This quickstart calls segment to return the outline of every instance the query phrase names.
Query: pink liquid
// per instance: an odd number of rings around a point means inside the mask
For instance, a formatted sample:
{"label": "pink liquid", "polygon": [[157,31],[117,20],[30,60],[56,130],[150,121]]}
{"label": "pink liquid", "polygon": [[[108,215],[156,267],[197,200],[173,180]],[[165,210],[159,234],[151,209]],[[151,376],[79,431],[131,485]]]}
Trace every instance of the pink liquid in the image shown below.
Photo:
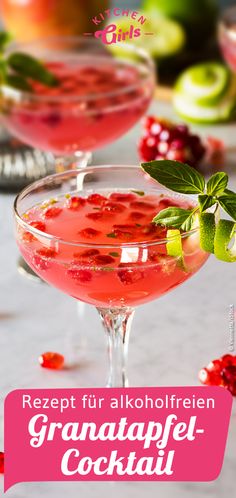
{"label": "pink liquid", "polygon": [[4,94],[3,119],[6,126],[14,135],[29,145],[58,154],[68,154],[78,151],[91,151],[111,142],[121,136],[135,124],[145,112],[152,95],[154,82],[152,76],[145,73],[137,66],[103,57],[90,58],[81,56],[73,63],[52,62],[47,64],[48,68],[56,75],[60,82],[58,88],[49,88],[40,84],[33,83],[34,93],[33,99],[26,95],[19,100],[14,94]]}
{"label": "pink liquid", "polygon": [[219,31],[219,40],[220,46],[223,56],[225,60],[234,72],[236,72],[236,20],[232,20],[232,25],[228,25],[227,30],[222,27]]}
{"label": "pink liquid", "polygon": [[[110,307],[135,306],[157,298],[186,280],[201,267],[209,256],[200,249],[197,233],[183,240],[184,260],[184,268],[181,258],[172,257],[167,255],[165,242],[142,248],[134,244],[142,242],[158,242],[166,236],[166,230],[150,223],[155,214],[162,209],[176,203],[176,201],[148,193],[142,197],[133,193],[110,193],[101,191],[84,198],[79,197],[65,198],[35,206],[26,213],[25,219],[28,223],[42,231],[60,238],[67,242],[83,243],[88,245],[83,247],[46,239],[43,234],[34,236],[19,226],[17,231],[18,245],[23,256],[32,269],[45,280],[66,293],[80,300],[97,306]],[[181,202],[181,207],[188,207],[187,203]],[[100,247],[99,244],[107,244],[111,247]]]}

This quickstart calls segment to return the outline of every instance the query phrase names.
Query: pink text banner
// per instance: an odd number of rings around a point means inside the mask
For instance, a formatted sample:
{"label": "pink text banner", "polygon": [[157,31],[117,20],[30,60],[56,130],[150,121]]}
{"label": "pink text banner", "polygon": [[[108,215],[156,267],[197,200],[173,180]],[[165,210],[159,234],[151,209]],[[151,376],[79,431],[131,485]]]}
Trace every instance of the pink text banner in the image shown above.
{"label": "pink text banner", "polygon": [[168,388],[83,389],[15,390],[8,395],[5,401],[5,491],[15,484],[22,482],[57,481],[99,481],[103,480],[120,481],[136,480],[145,481],[210,481],[217,478],[222,466],[232,405],[232,396],[224,388],[216,387],[166,387]]}

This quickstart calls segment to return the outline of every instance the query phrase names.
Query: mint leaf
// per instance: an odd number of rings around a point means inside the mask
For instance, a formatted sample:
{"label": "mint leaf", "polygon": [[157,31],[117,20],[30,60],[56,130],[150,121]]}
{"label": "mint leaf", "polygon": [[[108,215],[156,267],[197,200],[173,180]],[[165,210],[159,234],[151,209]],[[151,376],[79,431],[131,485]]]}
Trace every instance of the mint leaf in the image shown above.
{"label": "mint leaf", "polygon": [[217,202],[212,195],[202,194],[198,196],[199,205],[200,207],[200,211],[203,212],[205,211],[212,206]]}
{"label": "mint leaf", "polygon": [[234,193],[230,194],[223,194],[223,195],[218,197],[218,200],[221,206],[226,213],[230,215],[233,220],[236,221],[236,194]]}
{"label": "mint leaf", "polygon": [[27,81],[26,79],[19,75],[13,74],[9,74],[5,76],[5,83],[10,86],[22,91],[32,91],[32,87],[31,86]]}
{"label": "mint leaf", "polygon": [[47,86],[52,87],[57,85],[58,81],[56,77],[49,71],[45,67],[42,63],[30,55],[18,52],[16,52],[9,55],[7,59],[7,63],[9,67],[13,70],[19,75],[25,78],[29,78],[39,82]]}
{"label": "mint leaf", "polygon": [[181,228],[184,232],[188,232],[193,228],[193,224],[195,220],[195,218],[194,213],[195,209],[186,219],[182,225],[181,224]]}
{"label": "mint leaf", "polygon": [[0,83],[4,83],[4,82],[6,79],[7,68],[7,64],[5,60],[2,57],[0,60]]}
{"label": "mint leaf", "polygon": [[153,219],[153,223],[158,224],[164,225],[165,227],[180,228],[185,221],[193,214],[193,210],[187,210],[180,208],[173,207],[169,207],[159,212]]}
{"label": "mint leaf", "polygon": [[207,194],[210,195],[218,195],[224,192],[226,187],[227,187],[228,181],[229,179],[227,174],[223,172],[218,172],[211,177],[207,183]]}
{"label": "mint leaf", "polygon": [[117,237],[116,233],[112,232],[105,235],[108,237],[111,238],[117,238]]}
{"label": "mint leaf", "polygon": [[223,193],[228,195],[229,194],[236,195],[236,193],[234,191],[227,189],[226,189],[223,191],[225,192]]}
{"label": "mint leaf", "polygon": [[203,176],[195,169],[185,164],[176,161],[164,160],[160,160],[158,161],[153,161],[141,164],[142,169],[161,184],[173,191],[181,193],[190,194],[200,194],[204,193],[205,184],[205,180]]}
{"label": "mint leaf", "polygon": [[12,37],[9,32],[3,31],[1,32],[0,33],[0,53],[4,53],[3,52],[7,44],[12,40]]}
{"label": "mint leaf", "polygon": [[132,190],[130,191],[140,196],[144,196],[145,194],[145,192],[143,191],[136,190]]}

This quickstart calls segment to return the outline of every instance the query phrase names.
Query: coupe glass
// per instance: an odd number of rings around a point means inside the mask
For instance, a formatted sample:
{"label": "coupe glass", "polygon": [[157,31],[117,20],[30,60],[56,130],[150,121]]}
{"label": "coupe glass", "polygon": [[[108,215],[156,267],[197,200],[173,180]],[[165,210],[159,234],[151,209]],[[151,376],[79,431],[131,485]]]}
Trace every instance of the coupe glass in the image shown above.
{"label": "coupe glass", "polygon": [[1,103],[2,121],[10,132],[28,145],[53,153],[57,164],[73,166],[86,166],[91,152],[112,142],[127,132],[141,117],[145,113],[153,94],[155,82],[154,69],[154,64],[146,52],[126,43],[106,47],[101,41],[94,38],[78,37],[52,37],[30,43],[13,44],[8,48],[8,53],[15,51],[31,54],[44,62],[59,78],[60,86],[52,89],[35,84],[33,93],[17,90],[5,85],[1,85]]}
{"label": "coupe glass", "polygon": [[224,10],[219,22],[218,33],[218,37],[221,51],[225,60],[232,70],[236,73],[236,6],[234,6]]}
{"label": "coupe glass", "polygon": [[[149,199],[157,198],[161,201],[167,197],[169,202],[184,206],[189,205],[189,198],[173,194],[153,182],[146,180],[140,167],[136,166],[114,166],[108,165],[89,167],[83,170],[73,170],[47,177],[34,183],[22,191],[16,199],[14,208],[16,227],[16,237],[19,249],[27,262],[44,280],[80,301],[94,305],[98,311],[107,336],[110,366],[108,381],[107,385],[112,387],[127,386],[126,366],[129,335],[135,307],[155,299],[178,286],[193,275],[205,262],[209,255],[200,249],[198,228],[182,235],[183,256],[173,257],[168,254],[167,238],[147,240],[145,229],[137,243],[108,237],[102,210],[100,216],[95,215],[89,218],[77,211],[73,222],[76,226],[68,225],[62,208],[62,203],[71,202],[73,207],[75,195],[85,199],[92,194],[107,195],[112,192],[118,194],[145,191]],[[63,215],[54,226],[53,230],[32,226],[28,212],[35,213],[50,205],[50,209],[58,209]],[[92,223],[91,218],[97,219],[88,230],[88,236],[93,235],[94,228],[104,232],[107,242],[98,238],[80,242],[74,241],[78,229]],[[121,223],[123,214],[114,210],[111,214],[114,223]],[[64,239],[57,235],[57,230],[63,223],[67,234]],[[100,207],[89,205],[92,213],[98,213]],[[129,216],[133,210],[127,203],[125,215]],[[134,226],[142,230],[141,221]],[[144,198],[136,195],[140,204]],[[96,263],[92,260],[96,254]],[[110,210],[111,202],[107,202]],[[52,205],[48,199],[53,199]],[[152,219],[153,213],[148,216]]]}
{"label": "coupe glass", "polygon": [[[54,37],[42,39],[36,42],[13,44],[8,49],[9,54],[15,51],[30,54],[45,62],[58,76],[61,82],[60,89],[40,88],[40,92],[24,92],[5,85],[0,86],[0,105],[2,121],[10,133],[30,146],[52,153],[55,159],[55,172],[86,166],[91,159],[91,152],[112,142],[127,132],[144,114],[152,98],[155,84],[154,64],[146,52],[126,43],[120,44],[107,48],[99,39],[79,37]],[[21,258],[18,264],[19,271],[33,279],[38,279]],[[50,169],[46,174],[51,174],[51,164]],[[37,168],[37,164],[31,166]]]}

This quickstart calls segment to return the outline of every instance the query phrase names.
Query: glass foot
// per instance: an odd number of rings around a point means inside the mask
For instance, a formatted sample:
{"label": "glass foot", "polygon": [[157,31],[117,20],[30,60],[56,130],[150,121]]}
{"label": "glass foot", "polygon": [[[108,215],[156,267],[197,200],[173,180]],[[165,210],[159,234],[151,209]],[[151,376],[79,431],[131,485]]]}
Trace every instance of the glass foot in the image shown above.
{"label": "glass foot", "polygon": [[39,283],[45,283],[28,265],[22,257],[19,257],[17,264],[17,268],[19,273],[23,276],[26,277],[32,281]]}

